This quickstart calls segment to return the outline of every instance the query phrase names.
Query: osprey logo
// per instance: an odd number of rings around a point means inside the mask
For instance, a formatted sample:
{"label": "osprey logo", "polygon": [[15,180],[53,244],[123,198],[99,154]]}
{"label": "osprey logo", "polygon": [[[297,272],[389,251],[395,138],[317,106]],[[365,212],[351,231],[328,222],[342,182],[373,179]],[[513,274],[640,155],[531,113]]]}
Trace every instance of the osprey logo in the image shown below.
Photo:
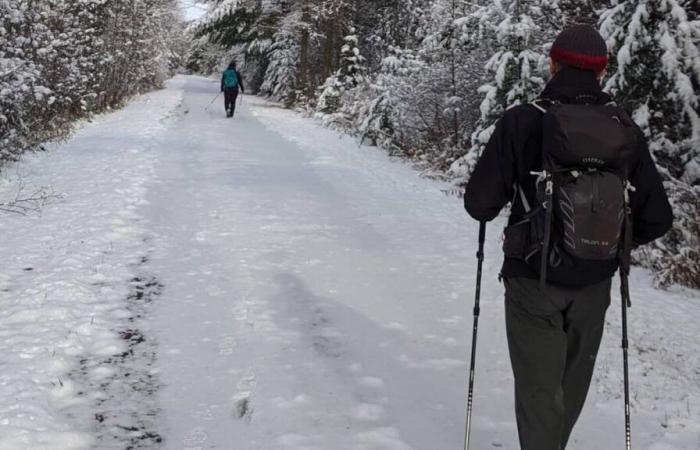
{"label": "osprey logo", "polygon": [[581,162],[585,165],[587,165],[604,166],[606,162],[601,159],[593,157],[586,157],[581,160]]}

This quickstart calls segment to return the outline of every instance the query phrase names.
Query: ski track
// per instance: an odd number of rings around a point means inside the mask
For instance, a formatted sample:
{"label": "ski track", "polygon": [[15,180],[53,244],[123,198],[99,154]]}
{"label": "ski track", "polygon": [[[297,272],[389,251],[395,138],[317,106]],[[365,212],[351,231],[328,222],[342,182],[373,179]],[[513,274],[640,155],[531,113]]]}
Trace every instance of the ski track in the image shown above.
{"label": "ski track", "polygon": [[[5,215],[0,223],[0,252],[4,260],[0,278],[0,449],[160,448],[190,450],[446,450],[462,448],[478,225],[467,218],[458,199],[443,194],[449,186],[422,178],[410,166],[272,103],[245,96],[234,121],[226,120],[218,103],[206,110],[219,85],[205,78],[178,76],[165,89],[138,98],[122,110],[84,124],[70,141],[4,169],[0,199],[12,199],[21,178],[28,188],[50,185],[58,195],[39,214]],[[632,271],[633,306],[630,315],[634,448],[649,450],[700,450],[700,357],[696,351],[700,306],[698,292],[684,289],[656,290],[647,271]],[[504,331],[502,287],[498,282],[502,217],[488,228],[471,448],[518,449],[512,404],[512,380]],[[619,301],[616,291],[591,393],[569,449],[616,449],[624,446]]]}

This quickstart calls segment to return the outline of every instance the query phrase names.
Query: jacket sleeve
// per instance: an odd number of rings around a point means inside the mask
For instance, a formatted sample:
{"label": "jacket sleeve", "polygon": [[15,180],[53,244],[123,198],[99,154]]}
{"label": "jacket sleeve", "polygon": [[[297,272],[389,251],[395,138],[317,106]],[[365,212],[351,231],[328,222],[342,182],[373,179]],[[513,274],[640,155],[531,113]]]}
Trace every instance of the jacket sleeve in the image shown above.
{"label": "jacket sleeve", "polygon": [[236,71],[236,72],[238,83],[240,87],[241,92],[245,93],[245,89],[243,81],[243,77],[241,76],[240,72]]}
{"label": "jacket sleeve", "polygon": [[497,217],[501,210],[513,198],[513,185],[515,177],[515,162],[513,156],[512,138],[507,130],[512,128],[508,114],[498,122],[485,150],[478,161],[465,190],[464,201],[465,208],[471,217],[479,221],[489,221]]}
{"label": "jacket sleeve", "polygon": [[633,237],[635,245],[643,245],[661,237],[673,226],[673,213],[660,175],[652,158],[645,139],[640,130],[638,134],[640,140],[638,164],[632,172],[629,180],[635,190],[630,195],[633,223]]}

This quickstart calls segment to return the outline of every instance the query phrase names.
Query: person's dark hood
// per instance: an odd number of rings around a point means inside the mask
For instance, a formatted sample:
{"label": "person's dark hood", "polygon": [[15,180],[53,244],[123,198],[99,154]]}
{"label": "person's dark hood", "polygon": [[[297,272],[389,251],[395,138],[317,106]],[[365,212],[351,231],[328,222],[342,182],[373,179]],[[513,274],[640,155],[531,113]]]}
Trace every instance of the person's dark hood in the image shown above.
{"label": "person's dark hood", "polygon": [[565,67],[558,72],[554,76],[547,84],[541,96],[543,98],[564,103],[587,103],[602,104],[609,103],[612,99],[607,93],[603,92],[599,81],[598,81],[594,72],[570,67]]}

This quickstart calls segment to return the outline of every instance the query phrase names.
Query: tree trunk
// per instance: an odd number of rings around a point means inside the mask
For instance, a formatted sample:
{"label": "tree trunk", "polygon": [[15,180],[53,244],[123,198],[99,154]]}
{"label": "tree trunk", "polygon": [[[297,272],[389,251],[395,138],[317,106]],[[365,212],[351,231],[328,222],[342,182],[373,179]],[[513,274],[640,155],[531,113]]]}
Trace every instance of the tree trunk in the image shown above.
{"label": "tree trunk", "polygon": [[310,21],[311,17],[309,0],[303,0],[302,9],[302,20],[301,27],[300,50],[299,73],[298,75],[299,88],[306,97],[307,100],[313,97],[313,89],[310,76],[310,63],[309,59],[310,35]]}
{"label": "tree trunk", "polygon": [[326,20],[325,27],[325,36],[321,64],[321,69],[320,71],[322,80],[326,80],[331,74],[333,70],[334,54],[336,43],[337,14],[334,14]]}

